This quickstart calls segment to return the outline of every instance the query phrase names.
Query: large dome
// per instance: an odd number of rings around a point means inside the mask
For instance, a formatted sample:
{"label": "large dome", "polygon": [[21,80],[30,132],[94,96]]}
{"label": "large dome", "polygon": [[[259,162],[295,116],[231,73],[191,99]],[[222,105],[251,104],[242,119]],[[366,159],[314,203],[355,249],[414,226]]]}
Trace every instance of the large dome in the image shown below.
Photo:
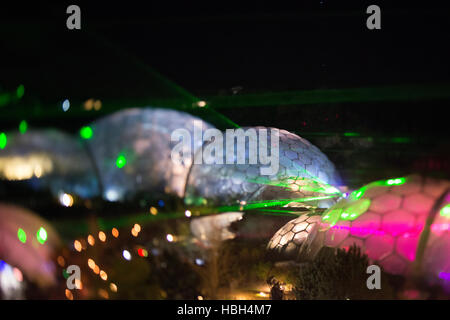
{"label": "large dome", "polygon": [[[268,166],[259,162],[255,164],[249,164],[249,145],[253,142],[258,145],[253,136],[246,140],[245,164],[222,164],[193,164],[188,180],[185,198],[186,204],[198,204],[207,203],[211,205],[233,204],[237,201],[251,201],[281,199],[301,199],[315,197],[336,198],[339,191],[335,188],[340,182],[339,177],[333,163],[316,147],[306,140],[290,132],[273,128],[255,127],[256,132],[260,129],[267,129],[268,149],[271,154],[271,134],[274,130],[279,132],[279,171],[270,175],[261,175],[261,168]],[[302,202],[306,206],[316,206],[321,203],[317,200]],[[237,159],[237,148],[234,148],[234,159]],[[224,148],[226,148],[226,135],[224,135]]]}
{"label": "large dome", "polygon": [[413,175],[405,178],[398,178],[373,182],[352,193],[348,200],[344,199],[328,210],[324,212],[320,226],[321,231],[317,233],[313,239],[308,239],[309,249],[315,252],[323,245],[331,247],[348,248],[353,245],[357,245],[368,255],[369,259],[379,264],[389,273],[407,275],[414,271],[423,270],[427,278],[433,282],[440,281],[448,286],[448,282],[444,281],[446,275],[450,274],[450,181],[440,180]]}
{"label": "large dome", "polygon": [[67,134],[56,130],[30,130],[24,134],[16,133],[8,134],[8,144],[0,153],[0,179],[15,181],[24,181],[35,189],[49,188],[56,197],[59,193],[66,192],[82,197],[92,197],[99,194],[98,182],[92,163],[81,142]]}
{"label": "large dome", "polygon": [[194,128],[199,127],[204,130],[212,126],[189,114],[175,110],[152,108],[137,109],[137,108],[118,112],[98,120],[91,125],[92,135],[87,141],[88,146],[100,174],[103,191],[103,197],[110,201],[121,200],[140,192],[153,196],[166,194],[183,197],[188,171],[192,163],[192,159],[177,164],[171,160],[171,153],[178,141],[171,141],[171,133],[177,129],[185,129],[191,134],[192,154],[201,146],[203,140],[194,138]]}

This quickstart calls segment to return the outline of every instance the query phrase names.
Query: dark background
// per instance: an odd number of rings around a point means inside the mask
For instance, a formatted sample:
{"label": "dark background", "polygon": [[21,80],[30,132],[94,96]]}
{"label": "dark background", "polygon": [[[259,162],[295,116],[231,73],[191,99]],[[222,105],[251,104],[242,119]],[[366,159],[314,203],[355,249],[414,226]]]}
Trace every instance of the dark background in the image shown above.
{"label": "dark background", "polygon": [[[137,106],[175,106],[199,115],[223,129],[229,125],[217,112],[241,126],[264,125],[290,130],[314,142],[334,161],[347,184],[357,187],[372,180],[419,172],[450,178],[449,125],[448,114],[450,93],[449,32],[450,20],[448,8],[429,2],[415,3],[409,2],[322,1],[318,0],[286,5],[257,2],[246,3],[218,2],[187,4],[147,1],[103,2],[17,2],[0,4],[0,93],[14,92],[21,83],[26,89],[22,99],[0,107],[0,131],[16,130],[19,122],[26,118],[30,128],[53,127],[76,133],[81,126],[101,116],[119,109]],[[379,4],[382,12],[382,30],[366,29],[367,4]],[[77,3],[81,8],[82,30],[66,29],[66,7]],[[85,111],[82,104],[89,98],[102,100],[102,109],[98,111]],[[199,100],[208,101],[208,109],[192,108],[192,103]],[[60,110],[63,99],[70,99],[71,107],[67,113]],[[325,99],[328,93],[339,92],[343,99]],[[381,94],[376,88],[390,88],[391,95]],[[364,89],[356,98],[347,91]],[[301,98],[312,93],[315,101]],[[269,101],[265,98],[272,93],[276,97]],[[237,93],[232,92],[234,87],[240,87]]]}

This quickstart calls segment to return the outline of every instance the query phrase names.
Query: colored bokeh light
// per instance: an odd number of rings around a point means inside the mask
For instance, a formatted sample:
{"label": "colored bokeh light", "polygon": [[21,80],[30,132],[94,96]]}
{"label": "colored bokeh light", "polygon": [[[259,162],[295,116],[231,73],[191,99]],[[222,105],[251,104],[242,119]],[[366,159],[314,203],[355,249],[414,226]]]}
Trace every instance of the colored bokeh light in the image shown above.
{"label": "colored bokeh light", "polygon": [[37,232],[37,239],[40,244],[44,244],[46,242],[47,238],[47,230],[46,232],[45,228],[41,227]]}
{"label": "colored bokeh light", "polygon": [[116,160],[116,165],[118,168],[122,168],[126,165],[127,161],[126,157],[123,155],[119,155]]}
{"label": "colored bokeh light", "polygon": [[92,128],[88,126],[85,126],[80,129],[80,134],[81,138],[82,138],[87,140],[92,138],[93,136],[93,132]]}
{"label": "colored bokeh light", "polygon": [[19,241],[23,243],[26,243],[27,238],[26,233],[23,229],[19,228],[17,234]]}
{"label": "colored bokeh light", "polygon": [[21,134],[25,134],[28,128],[28,124],[27,121],[23,120],[19,123],[19,131]]}
{"label": "colored bokeh light", "polygon": [[4,149],[6,147],[7,143],[7,136],[4,132],[0,133],[0,149]]}

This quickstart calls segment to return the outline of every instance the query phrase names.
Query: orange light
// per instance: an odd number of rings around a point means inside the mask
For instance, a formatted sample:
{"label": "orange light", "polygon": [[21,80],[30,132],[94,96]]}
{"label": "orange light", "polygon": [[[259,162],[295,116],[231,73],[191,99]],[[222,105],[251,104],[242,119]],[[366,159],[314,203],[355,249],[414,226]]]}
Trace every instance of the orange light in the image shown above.
{"label": "orange light", "polygon": [[134,227],[131,231],[132,235],[135,237],[139,236],[138,235],[138,233]]}
{"label": "orange light", "polygon": [[139,233],[141,230],[141,226],[139,224],[135,224],[133,228]]}
{"label": "orange light", "polygon": [[98,235],[98,236],[100,240],[100,241],[105,242],[106,240],[106,234],[102,231],[100,231]]}
{"label": "orange light", "polygon": [[71,291],[67,289],[65,289],[65,295],[67,299],[72,300],[73,300],[73,295]]}
{"label": "orange light", "polygon": [[91,235],[89,235],[87,239],[88,239],[88,243],[92,246],[96,245],[95,244],[95,240],[93,236]]}
{"label": "orange light", "polygon": [[109,299],[109,295],[107,291],[103,289],[99,289],[98,291],[98,295],[103,298],[105,299]]}
{"label": "orange light", "polygon": [[[65,260],[62,256],[58,256],[57,258],[57,262],[59,266],[64,267],[65,265]],[[81,244],[80,245],[81,247]]]}
{"label": "orange light", "polygon": [[88,259],[88,263],[89,269],[90,267],[93,271],[95,269],[96,265],[93,259]]}
{"label": "orange light", "polygon": [[100,276],[102,279],[102,280],[106,281],[108,277],[106,272],[102,270],[100,272]]}
{"label": "orange light", "polygon": [[117,292],[117,288],[118,289],[116,284],[112,283],[110,283],[110,290],[113,292]]}
{"label": "orange light", "polygon": [[75,285],[77,289],[82,290],[83,287],[82,284],[81,280],[77,279],[75,279]]}
{"label": "orange light", "polygon": [[99,274],[100,273],[100,269],[96,264],[93,270],[95,274]]}
{"label": "orange light", "polygon": [[158,211],[155,207],[151,207],[150,209],[150,213],[153,215],[157,215]]}
{"label": "orange light", "polygon": [[74,247],[76,251],[81,252],[82,248],[82,245],[80,241],[76,240],[74,242]]}
{"label": "orange light", "polygon": [[117,238],[119,236],[119,232],[118,229],[114,228],[113,227],[112,232],[113,237]]}

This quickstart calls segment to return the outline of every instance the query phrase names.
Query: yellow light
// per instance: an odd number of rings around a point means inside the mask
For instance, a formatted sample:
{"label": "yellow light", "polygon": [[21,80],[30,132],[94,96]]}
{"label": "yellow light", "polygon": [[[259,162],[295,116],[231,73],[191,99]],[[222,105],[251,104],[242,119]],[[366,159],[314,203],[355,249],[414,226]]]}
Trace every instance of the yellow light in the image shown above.
{"label": "yellow light", "polygon": [[[62,256],[58,256],[57,258],[57,262],[59,266],[64,267],[65,265],[65,260]],[[81,244],[80,245],[81,247]]]}
{"label": "yellow light", "polygon": [[98,235],[98,236],[100,240],[100,241],[105,242],[106,240],[106,234],[102,231],[100,231]]}
{"label": "yellow light", "polygon": [[157,215],[158,211],[157,208],[153,207],[150,208],[150,213],[153,215]]}
{"label": "yellow light", "polygon": [[95,269],[96,265],[95,261],[92,259],[88,259],[88,263],[89,269],[90,267],[93,271]]}
{"label": "yellow light", "polygon": [[110,283],[110,290],[113,292],[117,292],[118,289],[116,284],[112,283]]}
{"label": "yellow light", "polygon": [[102,106],[102,102],[100,100],[96,100],[94,103],[94,108],[96,111],[100,110]]}
{"label": "yellow light", "polygon": [[203,297],[202,296],[198,296],[197,299],[199,300],[203,300]]}
{"label": "yellow light", "polygon": [[94,100],[92,99],[87,99],[89,100],[85,101],[84,105],[84,109],[88,111],[92,110],[92,109],[94,106]]}
{"label": "yellow light", "polygon": [[67,299],[72,300],[73,300],[73,295],[71,291],[67,289],[65,289],[65,295]]}
{"label": "yellow light", "polygon": [[82,248],[82,245],[80,241],[79,240],[75,240],[74,243],[74,247],[76,251],[81,252]]}
{"label": "yellow light", "polygon": [[269,295],[264,292],[260,292],[256,295],[262,297],[266,297]]}
{"label": "yellow light", "polygon": [[114,228],[113,227],[112,232],[113,237],[117,238],[119,236],[119,232],[118,229]]}
{"label": "yellow light", "polygon": [[102,280],[106,281],[108,277],[106,272],[102,270],[100,272],[100,276]]}
{"label": "yellow light", "polygon": [[132,235],[135,237],[139,236],[138,235],[138,233],[134,227],[131,231]]}
{"label": "yellow light", "polygon": [[185,216],[187,217],[191,217],[192,214],[190,210],[186,210],[185,212]]}
{"label": "yellow light", "polygon": [[206,106],[206,102],[204,101],[198,101],[197,104],[198,107],[205,107]]}
{"label": "yellow light", "polygon": [[139,224],[135,224],[133,228],[139,233],[141,230],[141,226]]}
{"label": "yellow light", "polygon": [[88,243],[92,246],[96,245],[95,244],[95,240],[93,236],[91,235],[89,235],[87,239],[88,239]]}

